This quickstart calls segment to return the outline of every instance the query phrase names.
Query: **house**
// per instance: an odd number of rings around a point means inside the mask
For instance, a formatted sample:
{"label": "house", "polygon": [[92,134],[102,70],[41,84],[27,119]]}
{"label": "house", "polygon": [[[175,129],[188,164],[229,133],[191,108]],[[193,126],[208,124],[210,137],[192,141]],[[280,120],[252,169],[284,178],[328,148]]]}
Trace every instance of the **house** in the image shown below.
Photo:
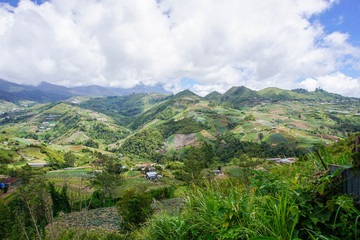
{"label": "house", "polygon": [[155,172],[147,172],[145,176],[147,178],[145,179],[152,180],[157,178],[157,173]]}
{"label": "house", "polygon": [[268,158],[265,160],[274,162],[278,163],[282,160],[279,158]]}
{"label": "house", "polygon": [[145,174],[146,168],[148,168],[148,172],[156,172],[156,169],[153,167],[146,167],[141,169],[143,174],[144,172]]}
{"label": "house", "polygon": [[153,165],[151,164],[138,164],[134,166],[136,167],[134,168],[141,168],[150,167]]}
{"label": "house", "polygon": [[269,158],[265,160],[272,161],[278,163],[292,163],[296,161],[294,158],[286,158],[282,159],[278,158]]}
{"label": "house", "polygon": [[211,174],[218,175],[222,174],[224,173],[220,170],[214,170],[209,172],[213,173]]}
{"label": "house", "polygon": [[17,185],[18,184],[19,184],[21,179],[20,178],[12,177],[11,178],[7,178],[0,182],[4,183],[5,186],[9,186],[7,187],[10,188]]}
{"label": "house", "polygon": [[50,164],[46,163],[28,163],[26,164],[32,167],[46,167]]}

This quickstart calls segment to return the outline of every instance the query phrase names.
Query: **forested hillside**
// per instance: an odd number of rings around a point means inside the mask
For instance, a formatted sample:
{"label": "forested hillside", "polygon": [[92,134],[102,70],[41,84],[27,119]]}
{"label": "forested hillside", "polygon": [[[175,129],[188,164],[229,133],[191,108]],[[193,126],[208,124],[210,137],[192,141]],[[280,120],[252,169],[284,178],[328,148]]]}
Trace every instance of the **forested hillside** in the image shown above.
{"label": "forested hillside", "polygon": [[[43,103],[20,100],[16,102],[0,101],[0,179],[4,186],[0,193],[1,230],[0,235],[2,239],[81,239],[88,235],[90,239],[223,239],[263,239],[257,236],[265,236],[269,239],[354,239],[359,236],[356,217],[360,214],[350,195],[343,195],[340,182],[343,172],[329,170],[332,163],[344,169],[356,168],[358,159],[355,144],[360,127],[360,99],[344,97],[318,89],[314,92],[298,89],[290,91],[273,88],[256,91],[243,87],[233,87],[223,94],[215,92],[203,97],[186,90],[173,95],[161,93],[140,93],[121,96],[90,97],[86,96],[72,96],[68,100]],[[60,90],[55,86],[42,84],[49,91]]]}

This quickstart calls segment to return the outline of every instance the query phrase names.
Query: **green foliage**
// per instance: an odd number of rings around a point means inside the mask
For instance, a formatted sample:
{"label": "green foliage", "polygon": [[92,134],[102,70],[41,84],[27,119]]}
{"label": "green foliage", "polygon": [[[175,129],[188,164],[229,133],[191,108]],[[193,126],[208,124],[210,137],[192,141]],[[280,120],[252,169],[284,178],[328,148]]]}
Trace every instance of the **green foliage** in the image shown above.
{"label": "green foliage", "polygon": [[195,133],[200,131],[204,129],[205,127],[202,123],[198,122],[191,118],[186,118],[176,121],[172,119],[169,121],[161,125],[159,128],[162,134],[162,135],[165,139],[174,134],[184,134]]}
{"label": "green foliage", "polygon": [[352,133],[359,132],[360,132],[360,118],[344,118],[338,117],[334,115],[330,114],[330,118],[337,122],[336,123],[334,127],[334,128],[342,132]]}
{"label": "green foliage", "polygon": [[2,164],[6,164],[11,163],[15,161],[15,159],[14,159],[16,155],[14,151],[8,150],[4,150],[0,149],[0,163]]}
{"label": "green foliage", "polygon": [[160,187],[162,188],[151,189],[149,192],[152,197],[153,198],[157,200],[162,200],[174,197],[174,193],[175,189],[174,187]]}
{"label": "green foliage", "polygon": [[121,149],[124,153],[130,153],[135,154],[146,157],[147,156],[151,155],[151,153],[160,148],[163,144],[163,138],[160,132],[159,131],[146,129],[126,139],[124,143],[122,144]]}
{"label": "green foliage", "polygon": [[188,183],[192,183],[199,184],[202,180],[203,176],[202,171],[203,169],[208,167],[215,161],[216,157],[215,153],[211,145],[204,142],[200,148],[192,147],[187,151],[186,156],[184,160],[184,165],[183,170],[177,171],[176,174],[177,178],[184,181]]}
{"label": "green foliage", "polygon": [[144,189],[132,187],[127,189],[126,189],[122,196],[120,201],[117,204],[118,208],[118,212],[122,219],[121,225],[124,230],[132,229],[137,227],[144,222],[145,222],[148,217],[152,214],[153,210],[151,206],[152,198],[150,194],[144,191]]}
{"label": "green foliage", "polygon": [[69,200],[67,194],[67,187],[65,184],[62,188],[61,192],[56,191],[55,187],[53,183],[49,182],[48,185],[50,190],[50,194],[53,204],[53,215],[55,216],[60,212],[62,212],[67,213],[71,211]]}
{"label": "green foliage", "polygon": [[[100,122],[101,123],[97,123],[89,130],[88,135],[93,138],[96,139],[101,139],[105,140],[105,143],[112,143],[124,138],[125,137],[130,133],[130,132],[124,129],[122,130],[119,129],[115,130],[104,124]],[[88,146],[90,145],[85,145]]]}
{"label": "green foliage", "polygon": [[250,114],[250,115],[247,116],[243,119],[246,121],[255,121],[256,120],[254,116]]}
{"label": "green foliage", "polygon": [[231,134],[227,134],[223,137],[219,137],[215,143],[216,155],[224,162],[229,162],[233,158],[245,153],[251,158],[279,157],[291,157],[305,155],[307,154],[306,149],[302,148],[295,148],[285,144],[280,143],[275,146],[272,146],[264,141],[260,143],[247,141],[243,141],[237,138]]}
{"label": "green foliage", "polygon": [[[321,239],[355,239],[359,234],[357,227],[357,220],[360,214],[350,199],[341,195],[341,191],[336,190],[333,184],[328,184],[325,191],[319,193],[321,183],[326,180],[322,178],[310,180],[309,171],[305,171],[304,166],[311,166],[306,163],[302,163],[298,166],[294,165],[295,176],[290,178],[260,171],[254,172],[254,176],[251,180],[251,191],[244,192],[237,184],[233,184],[231,179],[207,184],[204,188],[194,187],[193,191],[189,192],[185,198],[185,206],[178,212],[165,212],[155,215],[150,221],[147,228],[142,229],[143,239],[282,239],[313,239],[313,237]],[[278,167],[283,170],[288,169],[289,166]],[[326,238],[319,237],[326,236]]]}
{"label": "green foliage", "polygon": [[55,138],[60,136],[64,134],[70,129],[75,129],[78,125],[81,120],[81,118],[79,115],[72,113],[67,113],[59,119],[57,124],[53,127],[52,131],[53,135]]}
{"label": "green foliage", "polygon": [[101,197],[103,206],[105,205],[107,195],[111,198],[117,186],[120,185],[122,176],[121,175],[121,165],[117,164],[112,158],[108,158],[105,156],[100,156],[103,158],[96,163],[94,163],[94,168],[98,170],[93,172],[94,178],[90,178],[90,182],[93,187],[101,191],[102,195]]}
{"label": "green foliage", "polygon": [[25,239],[26,236],[29,239],[39,239],[45,237],[45,228],[47,224],[51,221],[51,212],[50,203],[48,200],[50,197],[45,183],[41,179],[37,179],[30,182],[30,184],[20,186],[16,192],[13,198],[7,203],[12,215],[14,213],[14,220],[11,227],[7,232],[10,236],[9,235],[9,239]]}
{"label": "green foliage", "polygon": [[11,210],[10,207],[2,203],[0,203],[0,217],[1,215],[0,222],[0,238],[2,239],[6,239],[10,238],[11,234],[11,230],[13,226],[15,223],[15,216],[13,215]]}
{"label": "green foliage", "polygon": [[37,140],[38,139],[38,135],[32,132],[28,132],[22,131],[24,132],[19,133],[19,137],[22,138],[33,139]]}
{"label": "green foliage", "polygon": [[73,167],[75,164],[76,160],[76,156],[70,151],[68,151],[68,152],[64,154],[64,158],[65,164],[67,167]]}
{"label": "green foliage", "polygon": [[[86,240],[100,240],[98,239],[105,240],[122,240],[126,238],[126,236],[118,233],[116,232],[110,232],[98,228],[94,229],[74,228],[66,228],[56,233],[57,237],[56,236],[56,240],[67,240],[71,239]],[[51,239],[49,236],[47,239]]]}
{"label": "green foliage", "polygon": [[284,136],[280,133],[274,133],[276,134],[271,134],[269,138],[269,142],[272,144],[277,144],[282,143],[287,144],[287,141]]}
{"label": "green foliage", "polygon": [[295,232],[295,228],[299,221],[299,213],[300,211],[296,202],[297,198],[293,195],[289,196],[289,188],[284,188],[279,191],[278,196],[274,197],[269,196],[264,199],[264,206],[259,209],[258,215],[261,219],[264,226],[269,233],[269,235],[275,239],[294,239]]}
{"label": "green foliage", "polygon": [[263,163],[264,162],[258,159],[252,159],[246,154],[242,154],[237,157],[231,159],[232,164],[240,168],[241,170],[241,174],[237,175],[235,175],[246,187],[247,191],[249,191],[251,177],[253,176],[253,172],[251,170]]}
{"label": "green foliage", "polygon": [[87,140],[85,140],[82,144],[88,147],[97,148],[99,147],[99,143],[94,141],[95,140],[89,139]]}
{"label": "green foliage", "polygon": [[161,102],[166,99],[166,94],[151,94],[141,93],[139,94],[133,94],[124,96],[110,97],[96,98],[80,103],[80,106],[84,108],[89,108],[102,113],[106,114],[115,118],[120,125],[126,125],[133,120],[132,118],[142,113],[149,105],[151,106]]}

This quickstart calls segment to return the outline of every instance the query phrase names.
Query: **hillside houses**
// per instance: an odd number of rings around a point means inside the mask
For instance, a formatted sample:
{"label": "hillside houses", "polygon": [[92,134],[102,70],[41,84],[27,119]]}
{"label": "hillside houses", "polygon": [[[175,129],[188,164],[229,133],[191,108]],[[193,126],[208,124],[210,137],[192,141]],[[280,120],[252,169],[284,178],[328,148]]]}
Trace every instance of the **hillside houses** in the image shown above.
{"label": "hillside houses", "polygon": [[269,158],[265,160],[277,163],[286,163],[284,164],[292,163],[296,161],[296,159],[292,158],[282,158],[284,159],[278,158]]}
{"label": "hillside houses", "polygon": [[29,166],[34,167],[46,167],[50,165],[47,163],[25,163]]}

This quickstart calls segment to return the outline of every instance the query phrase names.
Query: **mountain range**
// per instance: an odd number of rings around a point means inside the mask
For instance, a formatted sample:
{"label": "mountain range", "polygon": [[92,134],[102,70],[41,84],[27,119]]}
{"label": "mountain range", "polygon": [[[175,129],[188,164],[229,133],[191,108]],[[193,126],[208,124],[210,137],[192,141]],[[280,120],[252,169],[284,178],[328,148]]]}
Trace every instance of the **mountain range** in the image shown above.
{"label": "mountain range", "polygon": [[0,79],[0,99],[10,102],[16,103],[22,100],[26,100],[41,103],[59,101],[68,99],[72,97],[79,96],[115,96],[126,95],[134,93],[171,93],[167,91],[161,86],[157,85],[153,86],[149,86],[142,84],[136,85],[135,87],[126,89],[127,88],[104,87],[93,85],[88,86],[74,87],[70,88],[53,84],[46,82],[42,82],[37,86],[26,85],[18,84],[4,80]]}
{"label": "mountain range", "polygon": [[[37,103],[55,102],[65,100],[77,96],[84,96],[89,97],[100,96],[120,96],[138,93],[161,93],[170,94],[170,92],[166,91],[161,85],[149,86],[142,84],[136,85],[135,87],[126,89],[127,88],[104,87],[96,85],[83,86],[70,88],[45,82],[41,82],[38,86],[23,85],[14,83],[0,79],[0,99],[17,104],[18,103],[25,100]],[[215,101],[219,101],[225,104],[229,104],[233,107],[245,105],[253,105],[257,103],[261,100],[279,101],[280,100],[307,100],[326,101],[346,99],[351,99],[337,94],[327,92],[321,89],[317,89],[314,91],[308,91],[304,89],[285,90],[276,88],[268,88],[258,91],[252,90],[243,86],[231,88],[223,94],[215,91],[210,93],[203,98],[204,100]]]}

